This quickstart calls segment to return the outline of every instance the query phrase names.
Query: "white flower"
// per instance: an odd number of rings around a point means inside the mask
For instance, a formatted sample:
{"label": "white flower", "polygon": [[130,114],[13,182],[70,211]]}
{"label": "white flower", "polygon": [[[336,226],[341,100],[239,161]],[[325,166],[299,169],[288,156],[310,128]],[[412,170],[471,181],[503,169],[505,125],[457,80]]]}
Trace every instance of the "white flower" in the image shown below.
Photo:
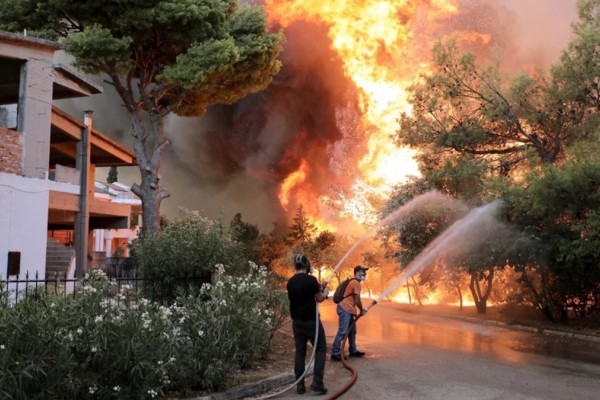
{"label": "white flower", "polygon": [[216,272],[219,274],[224,274],[225,272],[225,268],[223,264],[219,264],[215,265]]}
{"label": "white flower", "polygon": [[93,353],[96,353],[97,351],[97,347],[95,346],[94,345],[91,349],[92,354]]}
{"label": "white flower", "polygon": [[81,335],[83,332],[82,328],[78,328],[76,332],[77,334]]}
{"label": "white flower", "polygon": [[122,388],[118,385],[116,386],[114,386],[113,389],[115,392],[119,392],[121,389]]}
{"label": "white flower", "polygon": [[0,350],[5,350],[5,345],[0,345]]}
{"label": "white flower", "polygon": [[97,323],[102,322],[103,318],[102,316],[97,316],[96,318],[95,316],[94,322]]}
{"label": "white flower", "polygon": [[89,392],[90,394],[94,394],[97,390],[97,386],[95,385],[89,387]]}
{"label": "white flower", "polygon": [[198,336],[202,337],[204,334],[203,330],[199,330],[198,332]]}
{"label": "white flower", "polygon": [[148,390],[147,392],[152,398],[156,397],[158,393],[156,393],[158,392],[152,389]]}

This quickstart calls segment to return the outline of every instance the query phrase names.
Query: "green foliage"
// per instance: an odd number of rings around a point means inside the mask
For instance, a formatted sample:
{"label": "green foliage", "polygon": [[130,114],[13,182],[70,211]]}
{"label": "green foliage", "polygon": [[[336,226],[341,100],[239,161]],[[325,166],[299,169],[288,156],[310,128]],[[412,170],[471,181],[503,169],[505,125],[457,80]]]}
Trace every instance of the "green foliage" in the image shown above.
{"label": "green foliage", "polygon": [[97,24],[93,24],[84,28],[80,34],[66,38],[65,43],[68,52],[75,57],[75,66],[86,72],[94,74],[99,72],[112,73],[126,73],[129,68],[129,58],[130,48],[134,40],[130,37],[114,37],[109,29]]}
{"label": "green foliage", "polygon": [[265,265],[271,269],[276,265],[278,260],[284,257],[288,249],[286,241],[286,228],[284,224],[279,222],[275,222],[272,230],[268,233],[260,236],[256,245],[260,264]]}
{"label": "green foliage", "polygon": [[109,183],[113,183],[118,181],[118,174],[117,167],[115,166],[111,166],[113,167],[110,167],[108,175],[106,181]]}
{"label": "green foliage", "polygon": [[598,84],[599,73],[597,66],[600,62],[600,2],[596,0],[579,0],[577,4],[579,20],[573,24],[574,37],[567,48],[562,54],[559,63],[553,67],[552,71],[557,80],[563,84],[558,88],[567,99],[588,105],[598,111],[600,104],[600,88]]}
{"label": "green foliage", "polygon": [[468,162],[477,168],[481,177],[498,176],[520,173],[529,166],[531,155],[545,163],[555,163],[563,158],[565,147],[574,142],[582,132],[576,129],[583,117],[583,108],[572,102],[566,102],[561,90],[557,90],[558,80],[540,71],[533,74],[522,73],[512,78],[503,76],[500,71],[499,63],[495,62],[486,67],[477,64],[473,55],[469,54],[460,55],[458,47],[454,41],[438,42],[433,48],[433,72],[411,87],[409,100],[413,107],[411,114],[406,113],[401,116],[397,139],[399,143],[417,148],[421,154],[418,159],[426,179],[435,171],[442,174],[453,171],[446,166]]}
{"label": "green foliage", "polygon": [[541,176],[529,176],[525,187],[506,187],[504,191],[511,221],[520,227],[528,236],[530,240],[524,242],[521,252],[525,253],[516,267],[523,274],[527,273],[530,265],[536,263],[541,264],[539,268],[544,268],[543,279],[534,285],[529,276],[522,275],[522,279],[527,280],[539,303],[549,309],[554,319],[566,318],[566,313],[569,308],[580,315],[593,311],[597,312],[600,304],[600,258],[597,251],[600,241],[599,219],[600,197],[598,190],[600,183],[600,161],[596,155],[590,156],[587,151],[580,155],[576,155],[561,167],[547,167]]}
{"label": "green foliage", "polygon": [[244,264],[242,246],[232,238],[225,230],[220,221],[213,221],[192,212],[188,212],[174,222],[167,224],[158,235],[141,237],[132,244],[132,255],[144,276],[157,280],[156,284],[148,289],[153,298],[171,301],[177,296],[177,292],[180,288],[178,282],[182,277],[189,276],[200,278],[198,285],[202,283],[214,269],[216,264],[222,263],[227,266],[230,272],[234,273],[242,268]]}
{"label": "green foliage", "polygon": [[102,273],[92,272],[83,284],[83,293],[65,296],[41,295],[23,300],[11,307],[0,308],[0,397],[14,399],[151,399],[171,392],[186,393],[193,391],[221,389],[233,381],[238,370],[245,367],[267,350],[272,333],[281,326],[286,316],[287,298],[284,292],[271,290],[266,284],[266,271],[253,265],[244,277],[228,277],[221,266],[213,284],[203,287],[198,296],[188,296],[168,308],[144,299],[136,300],[123,291],[117,295],[119,302],[107,297],[111,284]]}
{"label": "green foliage", "polygon": [[[458,201],[435,192],[420,193],[426,186],[419,186],[415,187],[415,183],[409,183],[403,186],[399,186],[391,197],[387,210],[390,214],[395,210],[410,204],[410,212],[404,214],[384,227],[380,233],[388,257],[397,261],[403,269],[418,255],[437,237],[456,221],[465,215],[467,211],[466,206]],[[406,196],[410,192],[414,197]]]}
{"label": "green foliage", "polygon": [[232,238],[243,246],[244,251],[244,255],[247,260],[258,260],[258,256],[256,247],[260,232],[257,226],[243,221],[241,213],[236,213],[231,222],[230,223],[230,234]]}
{"label": "green foliage", "polygon": [[293,220],[293,224],[289,228],[289,232],[287,236],[290,244],[304,245],[308,245],[312,240],[313,236],[317,233],[317,229],[315,225],[311,223],[309,219],[304,212],[302,204],[296,209],[296,214]]}

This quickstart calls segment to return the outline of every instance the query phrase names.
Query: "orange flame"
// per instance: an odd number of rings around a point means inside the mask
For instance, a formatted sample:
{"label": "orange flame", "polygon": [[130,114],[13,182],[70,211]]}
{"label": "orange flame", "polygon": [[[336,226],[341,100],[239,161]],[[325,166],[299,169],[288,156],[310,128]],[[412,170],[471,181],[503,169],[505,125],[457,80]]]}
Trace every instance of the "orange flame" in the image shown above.
{"label": "orange flame", "polygon": [[[276,21],[285,28],[296,20],[318,21],[327,25],[333,48],[342,60],[345,72],[359,90],[358,106],[363,117],[362,125],[369,138],[366,154],[359,163],[361,174],[353,186],[356,198],[360,198],[359,188],[370,187],[369,193],[384,198],[389,194],[393,185],[404,182],[410,175],[419,175],[413,152],[405,149],[398,149],[391,139],[397,128],[397,118],[401,111],[411,112],[407,102],[406,88],[425,66],[416,62],[410,46],[414,21],[422,17],[423,2],[415,0],[266,0],[266,9],[272,21]],[[360,216],[359,221],[369,223],[376,219],[376,212],[363,195],[362,199],[345,199],[342,215]],[[431,21],[457,12],[456,0],[432,0],[427,2],[426,19]]]}
{"label": "orange flame", "polygon": [[[297,207],[302,205],[305,213],[309,218],[311,223],[315,225],[318,231],[323,231],[327,230],[334,233],[337,229],[332,225],[326,222],[323,218],[319,217],[321,213],[318,205],[313,201],[314,195],[310,193],[309,188],[303,185],[310,170],[309,164],[306,160],[302,159],[299,168],[286,177],[282,185],[278,196],[280,203],[286,212],[290,213],[294,209],[291,207]],[[293,195],[294,201],[290,201]]]}
{"label": "orange flame", "polygon": [[278,196],[281,204],[283,208],[287,211],[289,211],[288,207],[291,193],[294,188],[302,184],[305,180],[309,169],[308,164],[306,160],[302,159],[299,169],[288,175],[282,185]]}

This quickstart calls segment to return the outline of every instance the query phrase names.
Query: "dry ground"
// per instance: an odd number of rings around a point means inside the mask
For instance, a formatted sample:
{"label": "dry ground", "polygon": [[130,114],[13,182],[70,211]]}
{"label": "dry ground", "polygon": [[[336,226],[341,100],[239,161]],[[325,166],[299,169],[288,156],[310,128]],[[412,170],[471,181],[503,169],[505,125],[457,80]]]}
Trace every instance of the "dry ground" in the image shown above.
{"label": "dry ground", "polygon": [[291,331],[291,325],[288,321],[274,336],[269,353],[266,359],[260,359],[256,361],[250,369],[239,371],[236,377],[236,381],[232,387],[239,386],[254,382],[270,377],[288,372],[293,372],[295,350],[293,337]]}

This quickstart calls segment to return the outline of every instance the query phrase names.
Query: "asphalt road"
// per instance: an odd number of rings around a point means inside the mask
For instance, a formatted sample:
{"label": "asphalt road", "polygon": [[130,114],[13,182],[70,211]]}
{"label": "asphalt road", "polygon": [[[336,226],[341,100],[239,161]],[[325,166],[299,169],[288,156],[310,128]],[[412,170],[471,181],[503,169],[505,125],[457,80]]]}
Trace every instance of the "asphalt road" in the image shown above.
{"label": "asphalt road", "polygon": [[[357,372],[357,382],[340,398],[347,399],[386,399],[503,400],[552,400],[600,400],[600,344],[513,330],[403,311],[393,304],[378,304],[358,321],[358,348],[368,353],[363,359],[349,359],[349,363]],[[326,369],[325,383],[329,390],[328,395],[318,397],[324,399],[346,385],[352,375],[341,364],[328,362]],[[320,307],[329,348],[337,328],[337,318],[333,305],[327,302]],[[290,391],[276,398],[300,398],[316,397],[310,393],[300,396]]]}

